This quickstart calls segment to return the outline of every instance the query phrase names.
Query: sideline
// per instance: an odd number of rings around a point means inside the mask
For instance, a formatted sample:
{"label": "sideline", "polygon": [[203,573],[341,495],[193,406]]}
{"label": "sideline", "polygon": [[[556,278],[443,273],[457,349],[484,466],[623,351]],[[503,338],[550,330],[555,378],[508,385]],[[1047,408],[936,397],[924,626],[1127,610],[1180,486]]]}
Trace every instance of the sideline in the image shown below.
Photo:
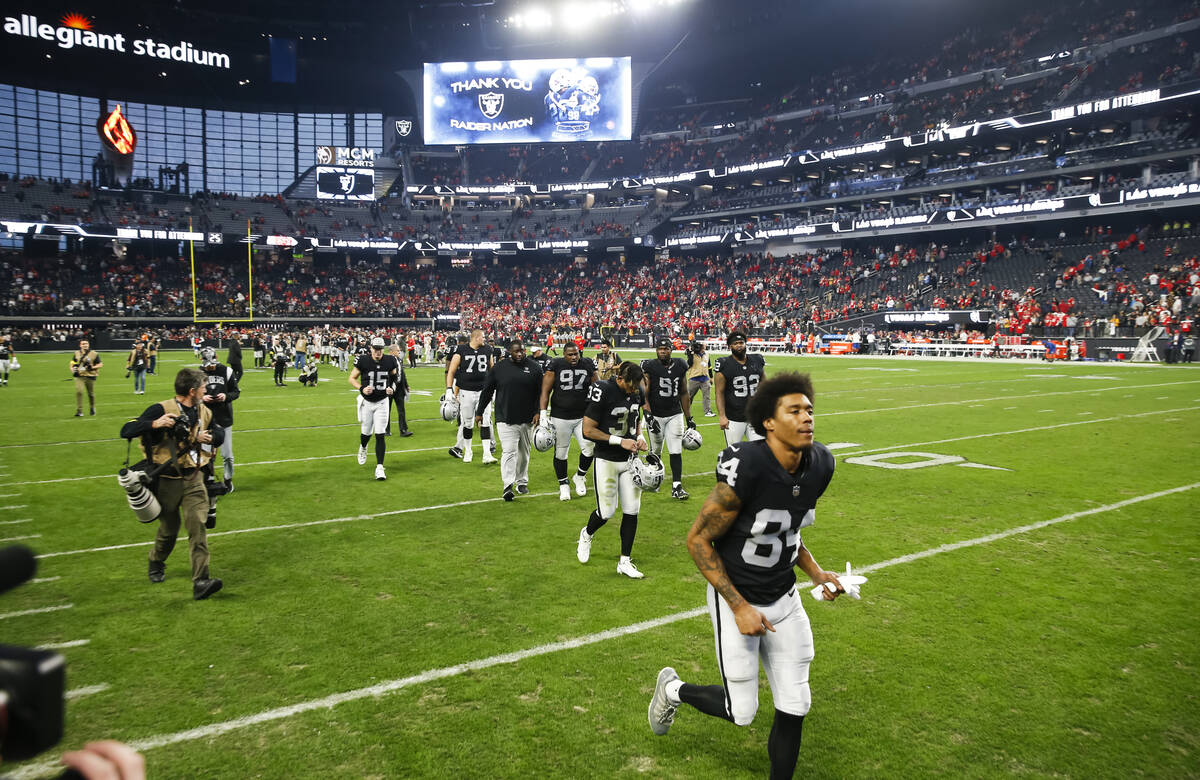
{"label": "sideline", "polygon": [[[591,634],[441,668],[430,669],[418,674],[298,703],[196,728],[154,736],[130,742],[130,746],[140,752],[183,742],[207,739],[254,725],[287,718],[310,711],[331,708],[344,703],[383,695],[428,682],[594,644],[627,636],[707,614],[705,606]],[[1134,504],[1200,488],[1200,481],[1053,518],[988,535],[953,543],[861,567],[860,572],[871,572],[957,550],[989,543],[1083,517],[1123,508]],[[12,775],[13,780],[29,780],[46,776],[61,769],[57,763],[45,762],[17,769]]]}

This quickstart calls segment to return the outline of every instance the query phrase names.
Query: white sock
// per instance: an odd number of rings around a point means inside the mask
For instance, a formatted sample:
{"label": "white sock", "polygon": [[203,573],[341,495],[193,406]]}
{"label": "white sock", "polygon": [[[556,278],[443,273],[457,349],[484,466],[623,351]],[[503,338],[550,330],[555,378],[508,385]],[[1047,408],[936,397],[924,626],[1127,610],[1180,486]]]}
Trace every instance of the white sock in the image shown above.
{"label": "white sock", "polygon": [[625,556],[623,555],[619,557],[619,562],[622,563],[627,563],[631,560],[630,556]]}
{"label": "white sock", "polygon": [[673,680],[664,686],[667,702],[674,706],[679,706],[682,702],[679,695],[679,691],[684,683],[680,680]]}
{"label": "white sock", "polygon": [[681,487],[682,482],[673,482],[672,484],[673,488],[677,488]]}

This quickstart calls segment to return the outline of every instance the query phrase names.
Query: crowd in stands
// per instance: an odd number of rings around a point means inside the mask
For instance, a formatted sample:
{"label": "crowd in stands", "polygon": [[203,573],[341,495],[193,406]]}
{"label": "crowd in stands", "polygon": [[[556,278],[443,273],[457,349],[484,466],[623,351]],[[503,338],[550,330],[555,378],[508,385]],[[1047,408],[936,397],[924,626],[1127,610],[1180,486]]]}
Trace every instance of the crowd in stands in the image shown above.
{"label": "crowd in stands", "polygon": [[[1156,326],[1176,327],[1200,313],[1200,241],[1189,221],[1122,233],[1092,225],[1081,235],[1014,239],[982,246],[937,244],[874,246],[862,241],[841,249],[782,256],[745,252],[726,256],[672,257],[642,264],[608,261],[580,266],[563,264],[453,268],[362,260],[352,263],[330,256],[305,260],[261,254],[254,271],[254,315],[261,317],[354,317],[425,318],[441,313],[460,314],[464,322],[487,322],[499,332],[543,331],[553,326],[571,329],[626,328],[693,334],[721,333],[732,323],[771,333],[823,330],[888,310],[989,309],[996,312],[999,332],[1017,335],[1141,335]],[[2,302],[4,315],[56,314],[122,316],[177,315],[192,308],[190,265],[181,258],[154,259],[140,256],[102,260],[72,255],[38,258],[7,251],[0,255],[0,289],[9,290]],[[249,288],[244,269],[204,260],[196,268],[196,313],[206,317],[246,317],[249,311]]]}

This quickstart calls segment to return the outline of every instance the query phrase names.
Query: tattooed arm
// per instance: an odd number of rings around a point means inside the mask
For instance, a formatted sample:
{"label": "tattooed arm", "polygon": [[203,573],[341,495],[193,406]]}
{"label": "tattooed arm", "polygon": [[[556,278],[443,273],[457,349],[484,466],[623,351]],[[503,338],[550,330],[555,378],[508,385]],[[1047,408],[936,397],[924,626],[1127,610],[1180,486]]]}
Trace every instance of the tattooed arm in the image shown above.
{"label": "tattooed arm", "polygon": [[687,537],[688,549],[699,570],[732,610],[740,632],[747,635],[760,635],[775,629],[762,613],[745,600],[730,580],[720,557],[712,544],[727,532],[736,518],[741,507],[741,502],[733,489],[723,482],[718,482],[706,500]]}

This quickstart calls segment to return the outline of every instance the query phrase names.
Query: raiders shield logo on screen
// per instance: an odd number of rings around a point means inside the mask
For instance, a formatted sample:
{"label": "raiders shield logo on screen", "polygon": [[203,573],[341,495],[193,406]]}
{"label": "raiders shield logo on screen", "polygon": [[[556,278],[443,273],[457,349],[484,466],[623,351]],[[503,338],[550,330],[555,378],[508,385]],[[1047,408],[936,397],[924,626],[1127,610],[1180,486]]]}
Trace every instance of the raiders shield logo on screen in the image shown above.
{"label": "raiders shield logo on screen", "polygon": [[483,93],[478,96],[479,107],[485,118],[492,119],[500,115],[504,102],[504,95],[501,93],[490,92]]}
{"label": "raiders shield logo on screen", "polygon": [[406,137],[411,133],[413,125],[412,121],[408,119],[403,119],[395,121],[395,127],[397,134],[401,137]]}
{"label": "raiders shield logo on screen", "polygon": [[343,175],[339,176],[339,183],[342,190],[345,194],[349,194],[354,190],[355,178],[351,173],[350,175]]}

